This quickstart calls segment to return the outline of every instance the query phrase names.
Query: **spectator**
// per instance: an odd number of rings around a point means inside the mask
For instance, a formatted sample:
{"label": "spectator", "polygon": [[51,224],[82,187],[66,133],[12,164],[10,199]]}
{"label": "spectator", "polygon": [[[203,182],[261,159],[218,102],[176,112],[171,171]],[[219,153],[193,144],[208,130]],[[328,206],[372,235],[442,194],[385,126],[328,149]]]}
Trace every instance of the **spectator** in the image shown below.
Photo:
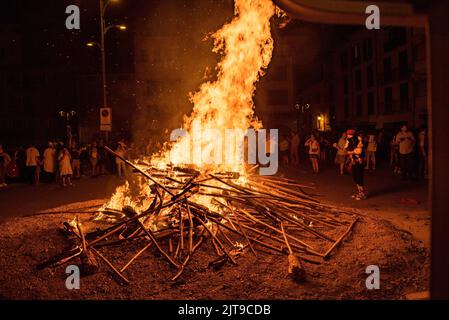
{"label": "spectator", "polygon": [[35,176],[34,181],[35,179],[35,184],[38,185],[40,184],[40,177],[42,169],[43,161],[42,157],[39,155],[37,158],[37,164],[35,172]]}
{"label": "spectator", "polygon": [[369,171],[371,164],[372,166],[372,170],[376,170],[376,160],[377,144],[377,140],[375,135],[371,133],[368,137],[368,143],[366,151],[366,164],[365,169]]}
{"label": "spectator", "polygon": [[70,179],[73,172],[71,164],[71,157],[69,152],[67,148],[64,148],[59,156],[59,162],[60,174],[62,182],[62,184],[64,187],[68,185],[72,186]]}
{"label": "spectator", "polygon": [[320,145],[318,141],[315,137],[316,136],[312,134],[309,139],[305,142],[305,146],[308,147],[308,151],[310,162],[311,160],[312,168],[314,173],[319,173],[319,168],[318,159],[320,152]]}
{"label": "spectator", "polygon": [[45,182],[50,182],[55,181],[56,163],[56,150],[53,143],[49,141],[48,146],[44,151],[43,156],[43,164],[44,178]]}
{"label": "spectator", "polygon": [[146,154],[147,156],[151,156],[153,153],[153,142],[152,138],[150,138],[147,143],[145,148],[146,150]]}
{"label": "spectator", "polygon": [[97,175],[97,171],[98,155],[98,151],[96,142],[93,142],[89,153],[90,160],[92,171],[92,175],[93,177]]}
{"label": "spectator", "polygon": [[[116,162],[117,170],[119,177],[126,177],[126,169],[125,162],[121,159],[118,157],[115,158]],[[122,141],[120,141],[116,150],[116,153],[120,156],[124,158],[126,157],[126,146],[124,142]]]}
{"label": "spectator", "polygon": [[72,171],[74,172],[73,177],[76,178],[80,178],[81,174],[81,170],[80,155],[81,152],[77,145],[75,141],[72,142],[72,147],[70,151],[70,153],[72,161]]}
{"label": "spectator", "polygon": [[363,137],[355,135],[355,130],[351,129],[347,131],[347,140],[345,148],[351,160],[352,166],[352,176],[357,188],[356,194],[351,197],[357,200],[362,200],[366,199],[366,195],[364,181],[364,161],[365,153],[363,141]]}
{"label": "spectator", "polygon": [[414,146],[416,141],[413,133],[408,130],[407,125],[403,125],[400,132],[396,136],[395,140],[395,144],[399,146],[399,162],[401,170],[402,180],[405,180],[409,178],[413,178],[413,167],[414,161],[413,152]]}
{"label": "spectator", "polygon": [[300,137],[298,131],[294,131],[292,134],[292,136],[290,146],[290,156],[292,164],[296,166],[299,165],[299,155]]}
{"label": "spectator", "polygon": [[0,145],[0,188],[6,187],[7,186],[6,181],[6,175],[7,167],[11,160],[10,156],[4,150],[2,145]]}
{"label": "spectator", "polygon": [[100,175],[104,175],[106,171],[106,165],[108,161],[107,155],[108,156],[107,152],[104,147],[104,141],[101,139],[100,139],[97,147],[98,157],[97,166],[97,170]]}
{"label": "spectator", "polygon": [[320,160],[325,161],[326,161],[327,157],[328,148],[330,143],[329,142],[326,138],[324,134],[323,133],[320,137],[320,143],[319,141],[320,147]]}
{"label": "spectator", "polygon": [[340,175],[344,175],[344,170],[347,159],[347,153],[345,149],[346,143],[346,132],[343,132],[338,142],[333,144],[334,148],[338,149],[337,150],[337,153],[335,159],[335,163],[339,165],[339,169]]}
{"label": "spectator", "polygon": [[428,143],[427,142],[427,130],[425,126],[422,126],[419,132],[418,137],[418,144],[419,148],[418,152],[419,156],[418,175],[419,179],[425,179],[427,176],[428,165],[427,150]]}
{"label": "spectator", "polygon": [[399,165],[399,146],[395,143],[396,137],[397,136],[394,136],[391,141],[390,144],[390,166],[394,167],[393,168],[393,172],[396,174],[400,174],[401,172]]}
{"label": "spectator", "polygon": [[30,144],[26,151],[26,169],[29,182],[31,185],[36,183],[36,172],[39,162],[39,151],[35,148],[34,144]]}

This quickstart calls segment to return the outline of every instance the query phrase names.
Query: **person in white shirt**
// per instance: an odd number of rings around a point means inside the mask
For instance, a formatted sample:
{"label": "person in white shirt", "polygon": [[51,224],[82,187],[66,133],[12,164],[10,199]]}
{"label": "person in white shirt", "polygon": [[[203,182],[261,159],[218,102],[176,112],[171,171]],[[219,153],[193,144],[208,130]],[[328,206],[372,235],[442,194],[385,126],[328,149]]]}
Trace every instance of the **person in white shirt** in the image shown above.
{"label": "person in white shirt", "polygon": [[347,139],[346,132],[343,132],[338,142],[333,144],[333,147],[337,149],[337,153],[335,159],[335,163],[339,165],[339,171],[341,176],[344,175],[344,171],[345,165],[347,162],[347,152],[345,148]]}
{"label": "person in white shirt", "polygon": [[320,152],[320,145],[318,141],[314,135],[312,134],[309,139],[305,142],[305,146],[309,148],[308,154],[312,165],[313,172],[315,173],[319,173],[319,167],[318,160]]}
{"label": "person in white shirt", "polygon": [[48,147],[44,150],[43,157],[43,169],[45,177],[46,182],[51,182],[55,180],[56,162],[56,150],[52,142],[48,142]]}
{"label": "person in white shirt", "polygon": [[290,157],[292,164],[296,166],[299,165],[299,151],[300,139],[299,134],[296,130],[295,132],[293,132],[290,144]]}
{"label": "person in white shirt", "polygon": [[[125,162],[121,159],[118,157],[117,156],[115,160],[116,162],[117,172],[119,177],[121,178],[126,177],[126,169]],[[118,144],[118,148],[116,149],[116,153],[123,158],[126,158],[126,154],[127,152],[125,143],[122,141],[121,140]]]}
{"label": "person in white shirt", "polygon": [[395,139],[395,143],[399,148],[399,159],[402,177],[402,180],[406,180],[408,178],[413,178],[413,165],[414,161],[413,152],[416,140],[412,132],[408,131],[407,125],[403,125],[400,132],[396,135]]}
{"label": "person in white shirt", "polygon": [[366,163],[365,170],[369,170],[371,165],[372,165],[372,170],[376,170],[376,160],[377,144],[377,140],[375,135],[371,133],[368,137],[368,145],[366,151]]}
{"label": "person in white shirt", "polygon": [[36,182],[36,171],[39,164],[39,155],[40,157],[39,151],[35,148],[34,144],[30,144],[26,151],[26,165],[28,176],[28,177],[30,184],[35,184]]}

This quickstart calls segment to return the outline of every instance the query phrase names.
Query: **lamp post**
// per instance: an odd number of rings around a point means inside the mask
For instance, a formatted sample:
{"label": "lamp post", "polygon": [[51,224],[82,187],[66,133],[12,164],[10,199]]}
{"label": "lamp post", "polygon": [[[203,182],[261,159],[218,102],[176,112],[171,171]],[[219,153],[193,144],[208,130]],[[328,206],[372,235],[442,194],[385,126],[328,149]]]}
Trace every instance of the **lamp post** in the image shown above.
{"label": "lamp post", "polygon": [[71,119],[73,119],[76,115],[76,111],[74,110],[62,110],[58,112],[58,113],[61,118],[65,119],[66,123],[66,127],[67,143],[68,147],[70,148],[72,144],[72,139],[73,137],[72,132]]}
{"label": "lamp post", "polygon": [[[97,46],[100,49],[101,55],[102,92],[102,103],[103,107],[107,107],[107,92],[106,69],[105,44],[105,36],[108,31],[112,28],[116,28],[122,31],[124,31],[128,28],[124,25],[110,25],[106,26],[104,17],[106,9],[110,2],[116,2],[119,0],[107,0],[105,3],[104,0],[99,0],[100,8],[100,43],[96,42],[88,42],[86,45],[89,47]],[[106,140],[108,139],[107,132],[106,133]]]}

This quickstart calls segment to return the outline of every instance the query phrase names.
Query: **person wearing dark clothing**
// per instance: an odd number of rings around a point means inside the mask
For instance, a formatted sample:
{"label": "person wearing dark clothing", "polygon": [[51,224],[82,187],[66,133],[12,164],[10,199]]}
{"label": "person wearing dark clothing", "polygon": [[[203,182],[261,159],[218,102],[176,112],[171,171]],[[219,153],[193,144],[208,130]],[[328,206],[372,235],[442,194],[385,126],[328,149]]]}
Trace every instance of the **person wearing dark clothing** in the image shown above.
{"label": "person wearing dark clothing", "polygon": [[352,176],[354,181],[356,185],[357,191],[352,197],[357,200],[362,200],[366,199],[365,185],[364,180],[364,172],[365,150],[365,146],[363,140],[361,136],[357,136],[355,130],[349,129],[351,130],[347,130],[347,140],[345,148],[349,157],[350,157],[352,165]]}
{"label": "person wearing dark clothing", "polygon": [[413,152],[416,141],[414,136],[412,132],[408,130],[407,126],[403,125],[400,132],[396,135],[395,139],[395,143],[399,148],[399,161],[401,169],[402,179],[403,180],[410,178],[414,179],[414,154]]}

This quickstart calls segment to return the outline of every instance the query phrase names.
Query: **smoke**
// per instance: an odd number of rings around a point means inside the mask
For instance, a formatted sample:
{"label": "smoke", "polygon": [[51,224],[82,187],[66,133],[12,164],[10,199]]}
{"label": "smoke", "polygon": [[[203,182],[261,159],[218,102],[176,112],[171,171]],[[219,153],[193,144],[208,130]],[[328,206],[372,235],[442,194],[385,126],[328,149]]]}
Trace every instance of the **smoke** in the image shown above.
{"label": "smoke", "polygon": [[212,52],[213,40],[209,38],[210,33],[218,29],[233,17],[233,1],[206,1],[195,0],[183,1],[167,0],[152,3],[144,2],[135,29],[135,70],[137,85],[136,97],[137,109],[134,115],[133,128],[134,142],[145,144],[150,138],[163,140],[169,140],[163,134],[181,126],[183,121],[182,116],[191,112],[193,106],[189,100],[189,93],[196,91],[205,80],[214,80],[216,76],[215,67],[219,59],[219,55]]}

